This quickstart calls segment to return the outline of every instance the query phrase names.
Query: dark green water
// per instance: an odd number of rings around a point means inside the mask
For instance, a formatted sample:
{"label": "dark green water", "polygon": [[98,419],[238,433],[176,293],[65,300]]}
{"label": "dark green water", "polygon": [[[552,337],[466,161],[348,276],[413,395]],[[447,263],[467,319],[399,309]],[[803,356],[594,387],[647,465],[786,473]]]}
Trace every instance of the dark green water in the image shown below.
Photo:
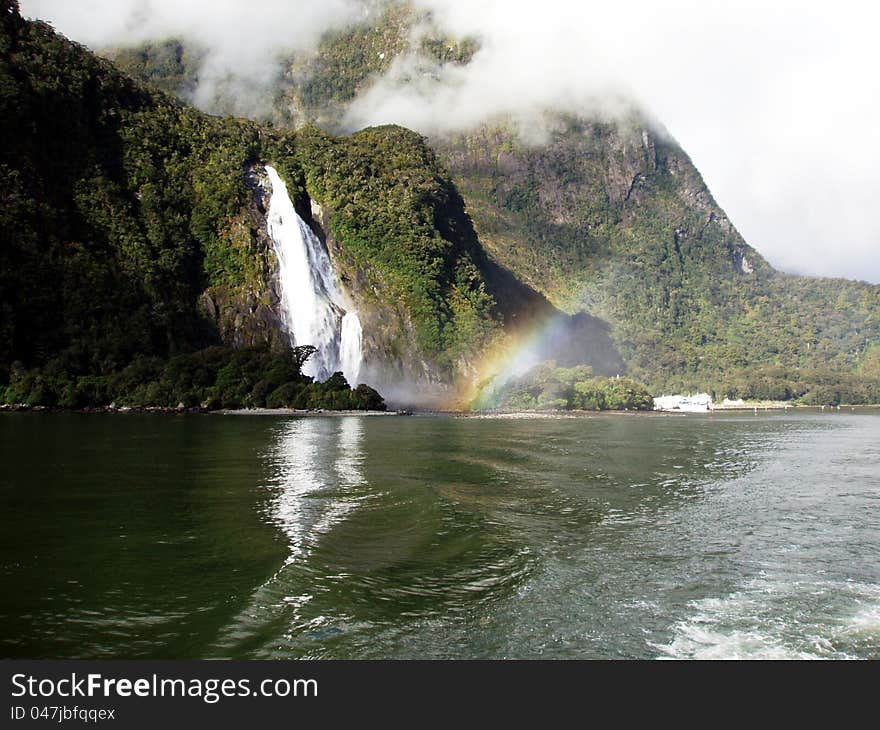
{"label": "dark green water", "polygon": [[0,414],[0,657],[162,657],[343,658],[880,657],[880,414],[842,412],[676,417],[618,416],[567,419],[342,418]]}

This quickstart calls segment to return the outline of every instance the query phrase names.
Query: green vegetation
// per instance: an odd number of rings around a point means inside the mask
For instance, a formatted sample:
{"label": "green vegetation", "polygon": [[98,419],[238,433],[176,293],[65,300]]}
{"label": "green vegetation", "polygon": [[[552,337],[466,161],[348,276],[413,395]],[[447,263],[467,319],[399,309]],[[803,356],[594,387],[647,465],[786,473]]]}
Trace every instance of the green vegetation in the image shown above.
{"label": "green vegetation", "polygon": [[462,203],[423,137],[402,128],[391,126],[367,129],[350,137],[334,138],[311,126],[299,130],[296,159],[305,172],[308,189],[332,211],[331,230],[350,258],[352,267],[372,276],[382,299],[403,302],[410,314],[416,339],[401,345],[408,348],[416,347],[448,371],[460,356],[476,356],[501,327],[494,313],[496,302],[489,291],[478,241],[464,214]]}
{"label": "green vegetation", "polygon": [[[779,397],[802,402],[876,402],[880,365],[880,286],[791,276],[776,272],[735,232],[682,149],[635,114],[614,122],[549,113],[543,121],[544,143],[504,123],[433,143],[395,125],[368,129],[347,137],[334,137],[309,124],[294,133],[231,118],[207,116],[167,96],[160,87],[185,96],[197,78],[198,57],[175,40],[113,53],[117,63],[154,86],[142,86],[43,24],[24,22],[7,0],[0,21],[0,253],[0,392],[32,393],[21,378],[44,379],[56,402],[96,377],[110,383],[136,361],[167,363],[219,345],[279,349],[269,280],[274,263],[253,184],[263,160],[279,169],[297,206],[308,220],[311,198],[323,205],[326,236],[344,283],[371,324],[371,345],[386,358],[448,381],[469,368],[510,322],[523,322],[527,308],[550,308],[536,292],[567,313],[590,312],[615,368],[548,351],[561,362],[590,362],[603,372],[615,372],[617,362],[656,393],[710,390],[718,397]],[[403,3],[380,4],[364,23],[324,38],[316,57],[297,60],[277,96],[332,126],[346,104],[402,53],[436,64],[469,62],[477,42],[451,39]],[[583,347],[600,348],[592,334]],[[70,382],[51,383],[63,371]]]}
{"label": "green vegetation", "polygon": [[423,56],[440,64],[468,65],[479,48],[479,44],[476,39],[470,37],[458,39],[439,33],[435,35],[423,36],[420,42],[419,49]]}
{"label": "green vegetation", "polygon": [[548,140],[541,144],[527,144],[511,125],[501,124],[441,142],[440,155],[465,198],[480,239],[499,262],[566,312],[585,310],[609,323],[613,338],[631,375],[649,384],[654,393],[716,390],[720,397],[740,391],[743,380],[760,381],[763,368],[780,368],[791,378],[785,383],[792,397],[803,397],[820,385],[851,393],[851,382],[868,373],[871,348],[880,344],[880,287],[864,283],[790,276],[775,272],[738,234],[718,207],[690,160],[668,137],[653,132],[636,114],[621,122],[590,121],[565,115],[547,115]]}
{"label": "green vegetation", "polygon": [[17,15],[4,13],[2,20],[3,63],[0,67],[0,135],[9,142],[0,149],[1,241],[0,252],[0,384],[6,380],[10,363],[21,360],[29,368],[60,354],[89,372],[116,372],[138,354],[164,356],[213,340],[209,324],[197,316],[194,302],[205,287],[222,280],[246,280],[248,263],[228,229],[249,198],[242,171],[258,152],[259,129],[247,122],[207,117],[158,92],[138,87],[105,62],[56,35],[46,24],[23,22]]}
{"label": "green vegetation", "polygon": [[148,83],[169,94],[190,98],[198,85],[198,70],[204,58],[204,53],[178,38],[171,38],[162,41],[148,42],[136,47],[112,49],[105,50],[102,54],[110,60],[121,70],[133,78]]}
{"label": "green vegetation", "polygon": [[653,406],[653,397],[644,385],[629,378],[594,377],[592,368],[582,365],[571,367],[557,367],[556,361],[547,361],[534,367],[522,376],[510,380],[499,387],[488,387],[480,397],[478,407],[518,411],[545,410],[651,410]]}
{"label": "green vegetation", "polygon": [[413,11],[408,3],[388,2],[372,11],[365,22],[355,24],[341,31],[329,33],[322,38],[316,51],[306,58],[289,58],[287,77],[289,81],[280,99],[281,105],[296,108],[303,120],[316,121],[334,127],[346,105],[375,78],[386,72],[395,58],[407,50]]}
{"label": "green vegetation", "polygon": [[0,392],[0,402],[36,406],[71,408],[118,406],[185,408],[201,407],[206,409],[254,407],[343,410],[385,410],[385,402],[376,391],[363,383],[353,390],[339,371],[322,384],[301,373],[302,364],[315,349],[307,346],[280,353],[258,348],[243,348],[238,350],[217,346],[167,359],[138,355],[121,371],[103,375],[77,374],[76,366],[63,358],[55,358],[40,369],[24,370],[19,363],[13,363],[9,385]]}
{"label": "green vegetation", "polygon": [[[271,161],[282,174],[298,207],[308,216],[307,188],[331,212],[329,233],[341,244],[341,264],[350,275],[366,277],[376,304],[397,311],[411,332],[382,333],[398,340],[392,355],[427,359],[448,377],[462,356],[474,356],[501,329],[483,269],[487,266],[462,204],[423,138],[396,126],[367,130],[350,138],[333,138],[309,126],[297,134],[263,128],[244,120],[206,116],[153,88],[143,87],[117,72],[110,63],[55,34],[50,27],[6,12],[2,20],[3,62],[0,66],[0,133],[16,143],[0,149],[2,244],[0,251],[0,390],[27,399],[42,387],[51,402],[62,403],[64,392],[79,393],[79,379],[96,377],[110,384],[135,361],[163,362],[221,344],[277,346],[269,326],[255,321],[257,309],[269,307],[269,278],[273,262],[249,177],[262,160]],[[121,398],[132,389],[102,389]],[[246,389],[236,396],[244,402],[255,402]],[[68,401],[94,401],[85,395],[71,395]],[[72,380],[55,382],[63,371]]]}
{"label": "green vegetation", "polygon": [[[312,52],[283,55],[268,98],[250,99],[249,89],[244,89],[231,68],[227,78],[211,85],[211,95],[200,95],[199,104],[208,113],[224,115],[236,111],[257,120],[289,128],[314,123],[329,131],[344,131],[344,119],[349,106],[356,98],[390,70],[396,59],[404,58],[426,73],[448,64],[460,66],[468,64],[480,46],[476,38],[454,38],[441,31],[429,13],[418,9],[405,0],[367,0],[362,18],[346,27],[325,32]],[[129,47],[103,49],[101,53],[134,79],[186,100],[194,98],[205,53],[190,40],[172,38]]]}
{"label": "green vegetation", "polygon": [[245,172],[264,155],[279,156],[293,195],[303,198],[302,174],[291,161],[292,139],[272,134],[247,121],[207,117],[158,91],[138,86],[111,65],[55,34],[46,24],[25,22],[7,2],[0,17],[0,133],[5,141],[0,154],[0,400],[69,407],[117,403],[169,406],[219,403],[225,406],[275,404],[328,408],[380,407],[375,392],[363,385],[353,391],[335,377],[320,385],[301,375],[293,355],[269,351],[266,346],[236,351],[221,346],[217,323],[199,313],[198,300],[205,295],[233,303],[238,294],[266,289],[266,251],[260,249]]}
{"label": "green vegetation", "polygon": [[[391,0],[370,6],[365,19],[340,30],[330,31],[321,38],[316,49],[308,54],[290,55],[281,60],[270,103],[252,111],[258,120],[292,127],[306,121],[317,122],[328,128],[337,128],[349,103],[377,78],[387,71],[394,60],[409,49],[414,10],[408,3]],[[188,39],[173,38],[155,42],[146,42],[132,47],[104,49],[100,52],[135,80],[187,100],[193,99],[205,53]],[[234,97],[242,95],[232,69],[230,78],[212,87],[212,97],[200,99],[206,112],[224,114],[239,107]],[[470,42],[460,45],[450,38],[446,52],[458,58],[469,52]],[[429,43],[432,53],[440,49]]]}
{"label": "green vegetation", "polygon": [[778,365],[764,365],[727,374],[710,390],[720,398],[725,398],[762,401],[791,401],[805,405],[860,405],[880,403],[880,375],[869,375],[831,371],[826,368],[788,368]]}
{"label": "green vegetation", "polygon": [[343,123],[349,103],[390,70],[395,59],[403,58],[419,67],[432,68],[449,64],[462,66],[468,64],[480,46],[475,38],[454,38],[441,32],[432,21],[430,14],[419,10],[404,0],[387,0],[372,5],[364,20],[340,31],[332,31],[323,36],[314,52],[306,56],[292,56],[286,60],[283,76],[278,85],[274,106],[275,117],[290,125],[310,122],[332,131],[343,131]]}
{"label": "green vegetation", "polygon": [[464,38],[454,38],[442,32],[439,28],[433,27],[428,35],[424,35],[419,42],[419,51],[422,56],[441,65],[450,63],[456,66],[467,66],[473,58],[475,53],[480,49],[480,42],[475,38],[470,37]]}

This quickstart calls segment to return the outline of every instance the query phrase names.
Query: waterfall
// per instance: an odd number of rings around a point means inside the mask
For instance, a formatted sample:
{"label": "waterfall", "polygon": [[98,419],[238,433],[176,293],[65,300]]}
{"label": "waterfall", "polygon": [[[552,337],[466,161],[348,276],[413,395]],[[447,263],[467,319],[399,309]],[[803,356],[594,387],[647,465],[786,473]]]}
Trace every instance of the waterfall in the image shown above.
{"label": "waterfall", "polygon": [[317,350],[303,367],[303,372],[322,381],[340,369],[351,385],[356,387],[363,357],[361,324],[356,312],[346,311],[342,294],[328,252],[309,226],[297,213],[283,181],[273,167],[267,165],[266,169],[272,189],[268,210],[268,230],[278,262],[282,322],[292,345],[313,345]]}
{"label": "waterfall", "polygon": [[362,328],[357,312],[348,312],[343,317],[341,323],[340,346],[340,358],[341,368],[352,386],[356,386],[360,371],[362,360]]}

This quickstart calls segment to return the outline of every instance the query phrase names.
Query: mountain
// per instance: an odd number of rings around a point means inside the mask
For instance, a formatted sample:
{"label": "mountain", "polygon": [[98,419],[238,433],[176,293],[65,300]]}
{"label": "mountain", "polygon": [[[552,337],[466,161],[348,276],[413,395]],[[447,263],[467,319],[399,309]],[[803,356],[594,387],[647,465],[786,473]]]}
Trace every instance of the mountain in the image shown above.
{"label": "mountain", "polygon": [[360,0],[361,19],[342,29],[326,32],[311,52],[281,52],[276,68],[255,96],[252,89],[254,78],[237,76],[235,67],[219,74],[210,65],[210,55],[204,47],[190,38],[170,37],[147,42],[131,47],[102,48],[99,53],[138,81],[177,96],[212,114],[245,116],[261,122],[292,128],[311,122],[333,134],[355,131],[346,119],[351,103],[387,74],[393,74],[398,83],[408,83],[418,77],[440,77],[446,69],[467,65],[480,46],[476,38],[456,38],[445,33],[428,12],[417,9],[404,0]]}
{"label": "mountain", "polygon": [[[396,381],[449,381],[455,360],[480,349],[501,328],[505,310],[493,297],[493,288],[507,284],[481,252],[461,204],[422,138],[401,128],[377,129],[339,140],[310,127],[295,133],[266,129],[246,120],[207,116],[155,89],[140,86],[107,62],[56,34],[46,24],[22,20],[13,2],[3,6],[0,69],[0,121],[4,142],[0,158],[3,188],[0,293],[0,383],[20,395],[16,380],[43,378],[52,404],[72,379],[114,376],[140,357],[168,358],[214,346],[285,348],[275,260],[266,225],[266,165],[269,161],[281,171],[299,214],[336,250],[343,279],[359,282],[352,297],[361,303],[366,335],[365,357]],[[326,234],[312,216],[317,210],[333,231]],[[321,195],[322,208],[307,194],[307,184]]]}
{"label": "mountain", "polygon": [[177,40],[109,53],[138,80],[58,35],[45,24],[21,20],[14,3],[4,2],[0,73],[3,187],[0,293],[0,391],[19,395],[21,378],[111,379],[145,357],[161,362],[214,347],[288,349],[274,244],[266,222],[272,193],[265,166],[278,169],[302,220],[327,249],[349,307],[358,312],[363,329],[363,379],[398,402],[463,404],[498,376],[551,358],[561,366],[589,365],[598,375],[628,374],[659,390],[707,389],[733,397],[803,398],[807,402],[880,402],[880,287],[862,283],[788,276],[775,271],[739,236],[686,155],[661,127],[636,110],[607,119],[548,111],[539,121],[542,135],[524,134],[520,124],[502,117],[468,132],[430,139],[394,125],[339,135],[348,104],[405,55],[417,73],[432,73],[447,64],[467,64],[478,41],[452,39],[402,4],[381,4],[363,23],[325,37],[313,56],[288,59],[277,83],[272,125],[202,113],[165,92],[191,98],[198,81],[198,51]]}
{"label": "mountain", "polygon": [[776,271],[744,241],[715,201],[690,159],[667,134],[635,113],[609,122],[553,113],[545,119],[549,137],[538,145],[526,143],[509,125],[500,124],[438,142],[438,150],[466,202],[481,241],[493,258],[565,312],[587,311],[606,322],[630,374],[661,390],[688,391],[707,389],[723,394],[785,399],[804,395],[808,384],[826,384],[829,379],[856,390],[847,397],[861,400],[858,383],[843,376],[876,362],[880,337],[880,287],[858,282],[789,276]]}

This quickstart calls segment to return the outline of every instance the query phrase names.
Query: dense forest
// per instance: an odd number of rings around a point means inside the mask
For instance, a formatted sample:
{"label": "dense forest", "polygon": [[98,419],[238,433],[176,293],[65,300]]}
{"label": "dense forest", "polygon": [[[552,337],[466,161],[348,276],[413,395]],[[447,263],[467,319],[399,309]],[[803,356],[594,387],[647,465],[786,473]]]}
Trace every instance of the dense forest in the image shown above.
{"label": "dense forest", "polygon": [[364,384],[352,390],[338,375],[321,385],[299,372],[305,357],[268,340],[240,350],[223,343],[216,325],[199,310],[198,300],[206,292],[255,286],[263,276],[253,231],[248,230],[246,212],[252,195],[246,185],[246,168],[261,156],[274,156],[291,176],[292,190],[302,197],[302,178],[293,161],[291,139],[270,136],[248,121],[207,116],[158,91],[141,86],[83,48],[59,36],[46,24],[22,20],[14,3],[4,2],[0,22],[0,174],[0,401],[69,407],[110,403],[165,406],[287,405],[317,408],[382,408],[380,396]]}
{"label": "dense forest", "polygon": [[[507,293],[496,286],[461,200],[432,151],[420,135],[397,126],[371,128],[347,137],[332,137],[311,124],[298,130],[296,157],[304,172],[309,192],[333,211],[330,229],[344,252],[348,267],[376,285],[360,287],[367,298],[371,289],[378,292],[374,306],[391,301],[405,304],[414,336],[399,344],[399,356],[415,348],[428,354],[443,372],[451,372],[459,358],[475,358],[500,331],[502,314],[499,306]],[[397,340],[402,333],[388,333],[388,339]]]}
{"label": "dense forest", "polygon": [[[21,19],[16,3],[4,0],[0,41],[0,195],[0,400],[69,406],[103,403],[285,405],[304,407],[375,407],[377,395],[334,381],[325,391],[302,376],[279,328],[273,254],[267,242],[259,179],[264,163],[281,171],[299,212],[325,240],[344,284],[360,309],[370,370],[448,386],[493,376],[476,368],[483,351],[503,347],[510,332],[534,318],[583,317],[592,324],[562,359],[553,344],[543,356],[561,361],[500,397],[508,407],[610,407],[628,401],[597,373],[571,369],[601,362],[634,393],[704,391],[722,396],[820,403],[880,403],[880,287],[864,283],[791,276],[776,272],[738,235],[683,150],[639,111],[605,119],[549,111],[541,117],[542,140],[523,134],[519,123],[501,118],[463,134],[429,138],[391,125],[340,135],[348,105],[404,54],[422,70],[468,64],[480,45],[476,39],[453,39],[403,2],[379,3],[364,21],[324,36],[314,54],[283,59],[267,123],[200,112],[187,103],[198,86],[202,51],[184,39],[158,40],[138,48],[107,50],[104,59],[58,35],[47,24]],[[218,97],[210,111],[222,112],[228,105]]]}
{"label": "dense forest", "polygon": [[556,361],[546,361],[535,366],[522,375],[484,389],[477,405],[484,409],[498,409],[514,411],[549,410],[584,410],[588,411],[623,410],[652,410],[654,406],[652,394],[645,385],[626,377],[605,377],[595,375],[589,366],[558,367]]}

